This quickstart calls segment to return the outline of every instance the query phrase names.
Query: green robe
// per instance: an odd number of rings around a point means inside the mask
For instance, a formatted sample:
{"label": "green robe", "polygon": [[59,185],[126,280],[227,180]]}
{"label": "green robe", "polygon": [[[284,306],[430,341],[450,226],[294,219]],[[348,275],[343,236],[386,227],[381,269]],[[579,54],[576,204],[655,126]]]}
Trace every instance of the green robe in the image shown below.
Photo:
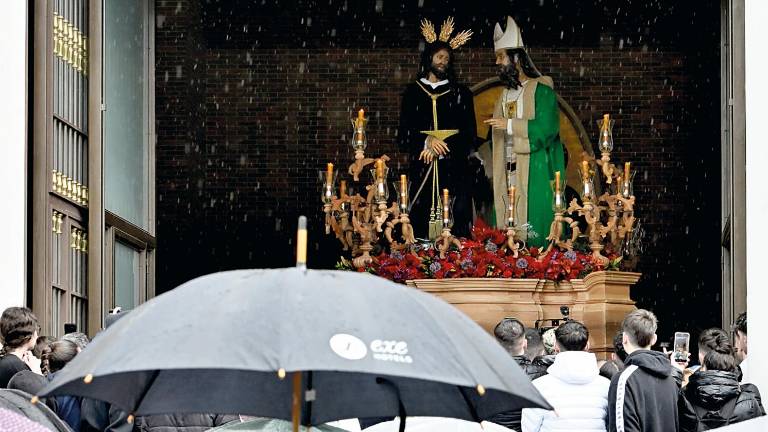
{"label": "green robe", "polygon": [[[528,223],[537,236],[528,236],[527,241],[530,246],[542,246],[546,244],[554,214],[552,208],[553,195],[551,185],[554,180],[556,171],[560,171],[562,180],[566,177],[563,146],[559,138],[559,110],[556,94],[552,88],[552,80],[548,76],[529,80],[524,87],[523,94],[522,118],[512,119],[512,126],[517,167],[516,174],[516,183],[519,197],[516,208],[516,220],[518,226]],[[506,194],[506,180],[504,162],[504,131],[493,131],[493,165],[494,191],[497,226],[502,228],[506,219],[504,212],[506,208],[500,198]],[[500,113],[500,101],[496,107]]]}

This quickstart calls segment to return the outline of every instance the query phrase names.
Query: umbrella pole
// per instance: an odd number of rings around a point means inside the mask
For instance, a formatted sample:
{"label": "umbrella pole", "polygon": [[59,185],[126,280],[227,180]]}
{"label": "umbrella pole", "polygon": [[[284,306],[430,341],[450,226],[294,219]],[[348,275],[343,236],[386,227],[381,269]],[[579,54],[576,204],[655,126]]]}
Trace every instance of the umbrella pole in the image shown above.
{"label": "umbrella pole", "polygon": [[292,407],[292,418],[293,432],[299,432],[299,428],[301,413],[301,390],[302,386],[301,373],[302,372],[298,371],[293,373],[293,384]]}
{"label": "umbrella pole", "polygon": [[[301,390],[302,388],[301,371],[293,372],[292,418],[292,426],[293,432],[299,432],[299,428],[301,417]],[[305,216],[300,216],[298,221],[297,238],[297,252],[296,267],[302,269],[306,269],[307,239],[307,230],[306,225],[307,221]]]}

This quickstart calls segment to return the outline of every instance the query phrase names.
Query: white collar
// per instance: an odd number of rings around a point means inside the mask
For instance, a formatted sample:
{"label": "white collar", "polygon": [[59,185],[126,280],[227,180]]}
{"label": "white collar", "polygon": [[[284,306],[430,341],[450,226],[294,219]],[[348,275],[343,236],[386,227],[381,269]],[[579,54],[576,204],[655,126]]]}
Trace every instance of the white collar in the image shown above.
{"label": "white collar", "polygon": [[433,83],[425,78],[421,78],[420,81],[423,83],[428,85],[433,89],[443,85],[448,84],[448,79],[445,79],[440,81],[436,83]]}

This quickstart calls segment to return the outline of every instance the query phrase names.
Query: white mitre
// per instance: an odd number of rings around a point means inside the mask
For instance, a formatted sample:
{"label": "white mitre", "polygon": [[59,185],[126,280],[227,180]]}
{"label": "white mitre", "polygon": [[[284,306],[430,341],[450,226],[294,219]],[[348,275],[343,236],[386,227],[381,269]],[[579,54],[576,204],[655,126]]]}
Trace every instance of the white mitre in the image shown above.
{"label": "white mitre", "polygon": [[497,23],[494,30],[494,50],[497,51],[501,49],[505,49],[524,48],[524,46],[521,34],[520,29],[511,16],[507,16],[506,30],[502,33],[501,26]]}

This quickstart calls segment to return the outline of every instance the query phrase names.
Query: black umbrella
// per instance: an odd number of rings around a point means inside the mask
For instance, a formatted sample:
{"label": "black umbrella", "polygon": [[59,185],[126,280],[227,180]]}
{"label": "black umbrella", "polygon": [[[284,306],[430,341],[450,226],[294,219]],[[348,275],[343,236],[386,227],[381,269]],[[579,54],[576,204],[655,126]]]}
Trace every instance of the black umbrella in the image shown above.
{"label": "black umbrella", "polygon": [[200,277],[143,304],[103,332],[53,379],[40,396],[69,394],[104,400],[135,414],[189,413],[200,412],[245,414],[291,420],[293,386],[301,396],[301,424],[314,425],[345,418],[391,416],[438,416],[480,421],[504,411],[526,407],[550,408],[505,350],[480,327],[455,308],[429,294],[367,274],[337,271],[290,269],[229,271]]}

